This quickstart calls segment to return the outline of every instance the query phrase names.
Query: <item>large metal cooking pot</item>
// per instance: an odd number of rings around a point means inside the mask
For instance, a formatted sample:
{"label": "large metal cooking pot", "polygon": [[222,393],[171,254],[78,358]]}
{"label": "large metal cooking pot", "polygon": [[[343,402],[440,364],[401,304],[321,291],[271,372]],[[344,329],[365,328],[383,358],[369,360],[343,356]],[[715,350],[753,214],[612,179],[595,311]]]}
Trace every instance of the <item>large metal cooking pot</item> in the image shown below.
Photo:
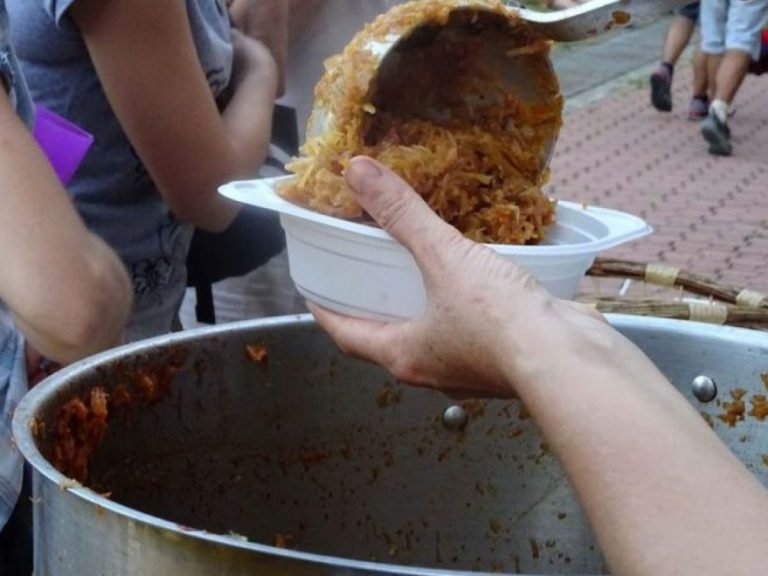
{"label": "large metal cooking pot", "polygon": [[[289,317],[206,328],[130,345],[68,367],[29,393],[18,409],[13,423],[18,445],[34,468],[35,566],[36,576],[137,575],[422,575],[497,572],[537,574],[604,574],[606,569],[593,536],[563,473],[519,403],[496,401],[456,404],[439,393],[401,386],[379,368],[344,357],[309,317]],[[615,316],[611,322],[638,344],[702,413],[728,445],[763,482],[768,484],[768,425],[749,415],[751,401],[765,394],[768,369],[768,334],[685,322]],[[147,375],[157,383],[169,376],[168,396],[151,406],[135,405],[111,410],[106,437],[91,462],[89,482],[95,490],[74,486],[48,463],[57,415],[63,404],[99,385],[116,395],[119,385],[140,389]],[[745,418],[731,427],[718,416],[734,413],[732,391],[744,390]],[[269,357],[260,361],[249,345],[264,346]]]}

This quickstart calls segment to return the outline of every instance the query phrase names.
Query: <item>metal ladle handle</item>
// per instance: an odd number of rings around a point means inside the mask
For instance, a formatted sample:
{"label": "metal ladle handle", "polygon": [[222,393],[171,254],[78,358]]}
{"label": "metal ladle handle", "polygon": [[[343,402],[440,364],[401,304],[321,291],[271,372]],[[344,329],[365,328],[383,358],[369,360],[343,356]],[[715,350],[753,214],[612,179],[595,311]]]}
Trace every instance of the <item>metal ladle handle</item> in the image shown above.
{"label": "metal ladle handle", "polygon": [[690,3],[686,0],[592,0],[580,5],[562,10],[545,12],[532,10],[522,7],[510,7],[519,12],[520,16],[538,33],[547,38],[560,42],[568,42],[584,40],[620,27],[645,24],[673,10]]}

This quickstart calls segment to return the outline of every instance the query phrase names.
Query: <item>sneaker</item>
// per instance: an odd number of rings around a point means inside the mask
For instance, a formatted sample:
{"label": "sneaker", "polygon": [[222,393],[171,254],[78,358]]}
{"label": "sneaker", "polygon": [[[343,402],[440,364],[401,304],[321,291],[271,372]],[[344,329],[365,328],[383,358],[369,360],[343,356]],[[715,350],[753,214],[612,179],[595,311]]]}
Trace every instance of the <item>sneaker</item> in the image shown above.
{"label": "sneaker", "polygon": [[652,74],[650,78],[651,92],[651,101],[653,106],[659,111],[668,112],[672,110],[671,87],[672,76],[667,67],[660,65]]}
{"label": "sneaker", "polygon": [[709,144],[709,153],[715,155],[726,156],[730,156],[732,152],[732,145],[730,139],[730,131],[727,123],[722,122],[711,110],[701,124],[701,134]]}
{"label": "sneaker", "polygon": [[701,121],[707,117],[709,108],[709,100],[705,97],[693,97],[690,102],[688,112],[688,119],[692,121]]}

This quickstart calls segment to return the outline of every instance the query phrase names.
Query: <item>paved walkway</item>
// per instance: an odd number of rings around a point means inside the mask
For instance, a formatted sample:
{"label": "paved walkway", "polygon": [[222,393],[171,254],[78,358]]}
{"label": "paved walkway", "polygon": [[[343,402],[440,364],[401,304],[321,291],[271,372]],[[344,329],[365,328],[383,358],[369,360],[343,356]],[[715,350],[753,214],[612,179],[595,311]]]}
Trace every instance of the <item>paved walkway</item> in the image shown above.
{"label": "paved walkway", "polygon": [[[737,112],[730,122],[734,136],[735,153],[730,159],[710,157],[696,124],[685,120],[691,81],[690,67],[680,62],[675,77],[673,113],[661,114],[649,105],[648,76],[659,55],[668,20],[664,19],[643,28],[626,30],[584,43],[558,47],[552,55],[566,101],[565,120],[551,167],[553,175],[547,192],[558,198],[585,202],[635,213],[655,227],[654,235],[614,250],[604,255],[648,262],[665,263],[739,286],[768,293],[768,76],[747,78],[736,102]],[[222,322],[266,314],[257,300],[264,297],[264,285],[245,278],[226,281],[217,285],[217,314]],[[619,282],[586,278],[582,286],[582,296],[615,295]],[[189,295],[181,311],[184,326],[194,326],[193,295]],[[645,295],[647,288],[642,284],[633,285],[628,295]],[[295,312],[298,300],[285,299],[292,308],[280,309],[280,313]]]}
{"label": "paved walkway", "polygon": [[[637,78],[585,106],[571,108],[567,113],[551,167],[552,177],[549,192],[557,198],[575,200],[627,211],[643,217],[656,229],[653,235],[606,255],[644,261],[663,262],[740,286],[768,292],[768,76],[747,78],[736,101],[737,114],[730,120],[735,150],[731,158],[720,158],[709,155],[698,126],[685,118],[690,90],[690,66],[679,66],[675,76],[673,113],[659,113],[650,106],[647,81],[650,69],[642,69]],[[583,287],[590,289],[589,279]]]}
{"label": "paved walkway", "polygon": [[615,87],[620,87],[640,69],[656,61],[659,56],[670,18],[663,18],[641,28],[626,28],[604,36],[599,36],[587,41],[555,45],[552,52],[553,62],[568,109],[605,97]]}

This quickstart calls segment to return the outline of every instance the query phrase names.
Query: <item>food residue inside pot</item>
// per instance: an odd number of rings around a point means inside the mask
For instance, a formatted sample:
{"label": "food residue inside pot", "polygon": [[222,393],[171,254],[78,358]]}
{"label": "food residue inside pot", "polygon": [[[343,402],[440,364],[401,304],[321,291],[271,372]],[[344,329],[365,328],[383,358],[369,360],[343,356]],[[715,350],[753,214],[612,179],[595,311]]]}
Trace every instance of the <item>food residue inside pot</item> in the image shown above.
{"label": "food residue inside pot", "polygon": [[729,427],[733,427],[739,422],[744,420],[746,411],[743,397],[746,393],[744,389],[734,388],[730,393],[733,400],[732,402],[723,402],[724,413],[718,416],[719,419],[726,423]]}
{"label": "food residue inside pot", "polygon": [[55,426],[56,443],[54,447],[52,464],[63,474],[82,483],[87,478],[89,461],[91,456],[103,439],[107,429],[108,408],[107,403],[107,395],[101,387],[92,388],[86,400],[75,397],[61,407]]}
{"label": "food residue inside pot", "polygon": [[183,355],[172,354],[170,358],[156,366],[140,370],[126,370],[121,379],[126,381],[116,384],[109,393],[104,386],[95,386],[82,396],[75,396],[61,406],[58,411],[53,426],[53,441],[51,461],[55,468],[66,476],[80,483],[85,483],[88,478],[90,461],[107,432],[109,419],[113,417],[115,412],[125,408],[127,415],[134,405],[149,406],[156,404],[169,395],[172,379],[181,369]]}
{"label": "food residue inside pot", "polygon": [[260,343],[252,343],[250,344],[246,344],[244,349],[246,357],[253,362],[259,364],[267,361],[269,356],[268,351],[265,345]]}

